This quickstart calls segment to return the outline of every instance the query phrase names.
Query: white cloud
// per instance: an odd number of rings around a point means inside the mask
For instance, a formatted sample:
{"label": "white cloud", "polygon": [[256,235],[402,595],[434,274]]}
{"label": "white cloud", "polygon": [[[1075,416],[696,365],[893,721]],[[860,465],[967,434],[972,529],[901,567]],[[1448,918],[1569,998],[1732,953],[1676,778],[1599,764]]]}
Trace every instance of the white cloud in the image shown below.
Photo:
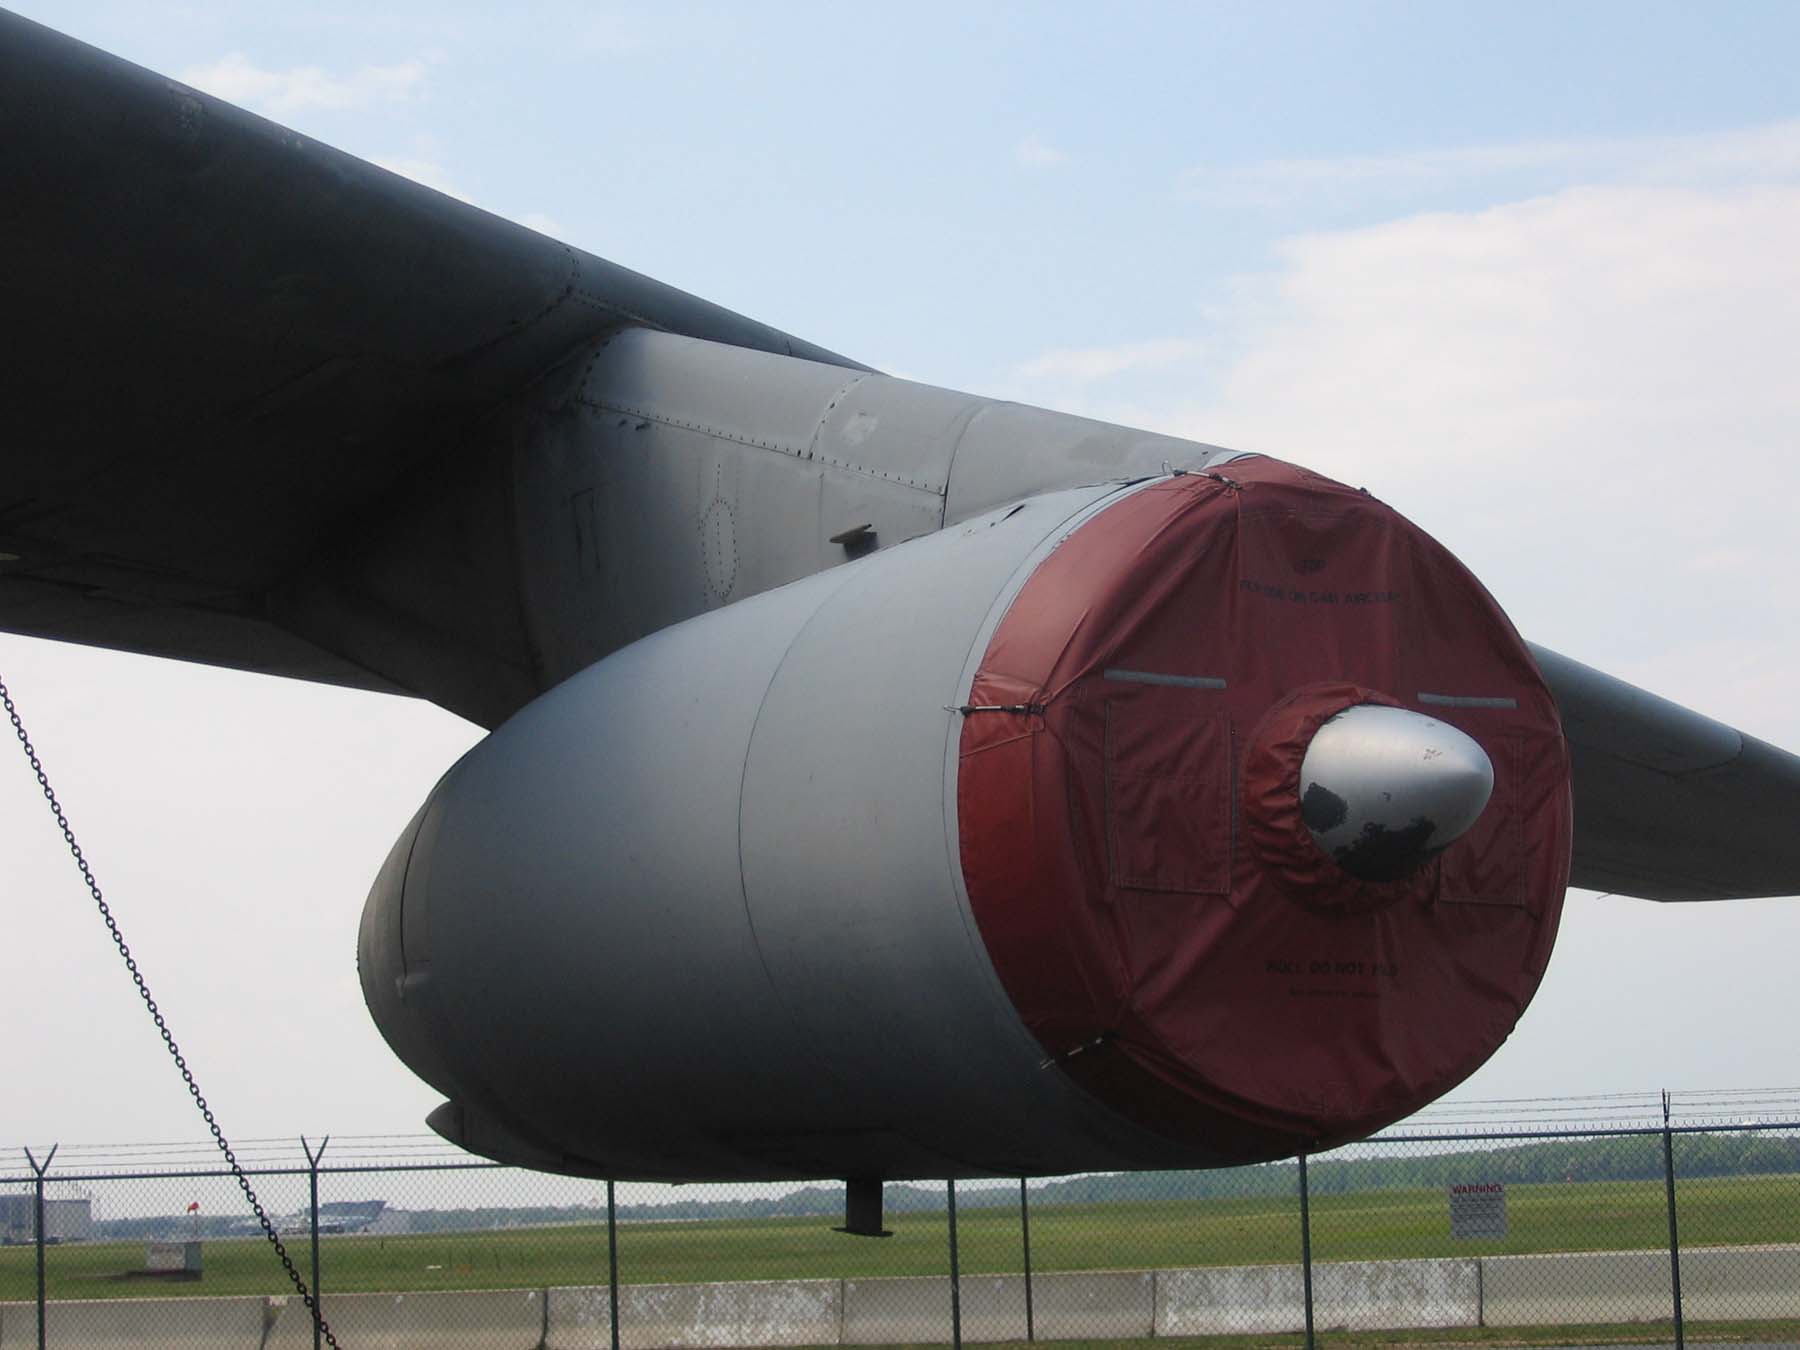
{"label": "white cloud", "polygon": [[1204,344],[1188,339],[1164,339],[1106,346],[1055,349],[1019,364],[1012,373],[1016,379],[1084,384],[1110,379],[1128,372],[1163,369],[1180,362],[1198,359],[1208,350]]}
{"label": "white cloud", "polygon": [[273,116],[288,116],[312,110],[344,111],[413,99],[422,92],[430,69],[423,58],[413,58],[390,65],[367,65],[343,75],[313,65],[280,70],[259,66],[243,54],[234,52],[209,66],[189,68],[179,75],[184,82],[218,97]]}
{"label": "white cloud", "polygon": [[1049,144],[1036,135],[1028,135],[1016,144],[1014,151],[1015,161],[1022,166],[1030,168],[1046,168],[1055,167],[1067,162],[1068,156],[1063,150]]}
{"label": "white cloud", "polygon": [[1280,159],[1236,167],[1198,167],[1183,171],[1178,180],[1183,194],[1218,205],[1261,207],[1336,204],[1368,208],[1447,191],[1512,185],[1520,196],[1574,185],[1610,182],[1715,184],[1792,179],[1800,175],[1800,119],[1716,134],[1623,138],[1574,138],[1338,157]]}
{"label": "white cloud", "polygon": [[1719,575],[1731,570],[1722,550],[1742,544],[1724,513],[1686,512],[1695,479],[1718,472],[1771,474],[1796,486],[1789,453],[1800,428],[1800,391],[1790,373],[1800,329],[1800,187],[1705,190],[1635,187],[1583,188],[1478,212],[1427,214],[1364,230],[1300,237],[1286,243],[1254,317],[1238,333],[1243,348],[1204,398],[1177,414],[1185,429],[1215,439],[1248,441],[1409,497],[1452,494],[1471,508],[1486,491],[1525,498],[1532,515],[1574,529],[1584,504],[1605,499],[1612,519],[1662,520],[1663,542],[1703,550]]}
{"label": "white cloud", "polygon": [[[1774,739],[1800,739],[1800,715],[1755,672],[1800,663],[1800,598],[1769,579],[1793,572],[1792,503],[1800,498],[1800,389],[1791,372],[1800,341],[1800,188],[1681,189],[1620,186],[1578,189],[1478,212],[1429,214],[1357,231],[1294,238],[1238,333],[1243,348],[1223,367],[1169,371],[1204,393],[1166,411],[1169,428],[1199,439],[1266,450],[1371,489],[1445,536],[1534,637],[1626,674],[1665,675],[1658,689]],[[1687,662],[1684,651],[1736,651],[1733,662]]]}
{"label": "white cloud", "polygon": [[1791,372],[1800,343],[1800,184],[1791,180],[1791,126],[1684,142],[1685,182],[1674,158],[1633,180],[1575,186],[1479,210],[1415,214],[1367,228],[1302,234],[1283,241],[1267,274],[1244,280],[1231,302],[1194,336],[1078,352],[1049,352],[1016,368],[1022,393],[1082,413],[1288,458],[1373,491],[1439,535],[1487,583],[1526,634],[1778,743],[1800,743],[1800,710],[1787,686],[1800,662],[1800,606],[1792,504],[1800,499],[1800,385]]}

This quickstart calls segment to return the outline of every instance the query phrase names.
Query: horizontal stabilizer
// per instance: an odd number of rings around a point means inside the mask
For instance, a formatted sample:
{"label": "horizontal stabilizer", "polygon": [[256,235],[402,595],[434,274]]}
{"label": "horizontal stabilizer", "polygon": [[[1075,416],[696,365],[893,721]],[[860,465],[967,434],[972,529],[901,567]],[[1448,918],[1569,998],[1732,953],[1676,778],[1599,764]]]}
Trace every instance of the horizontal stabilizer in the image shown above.
{"label": "horizontal stabilizer", "polygon": [[1800,758],[1692,711],[1535,644],[1531,648],[1556,699],[1571,752],[1575,826],[1572,886],[1669,902],[1800,894]]}

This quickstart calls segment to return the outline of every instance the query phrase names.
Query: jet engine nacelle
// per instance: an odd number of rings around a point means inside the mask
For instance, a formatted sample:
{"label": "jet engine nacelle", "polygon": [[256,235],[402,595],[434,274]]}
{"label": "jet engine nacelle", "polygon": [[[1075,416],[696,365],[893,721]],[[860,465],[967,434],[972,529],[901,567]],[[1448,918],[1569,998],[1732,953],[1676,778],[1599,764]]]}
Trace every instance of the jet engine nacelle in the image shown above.
{"label": "jet engine nacelle", "polygon": [[[1485,592],[1447,552],[1369,496],[1272,460],[1246,456],[1207,472],[1046,494],[677,625],[616,652],[529,704],[450,769],[396,845],[365,908],[358,950],[366,1000],[393,1049],[450,1100],[431,1121],[456,1142],[501,1159],[583,1174],[674,1178],[959,1176],[1233,1164],[1328,1146],[1405,1116],[1471,1073],[1507,1036],[1541,977],[1560,911],[1571,850],[1567,761],[1553,703],[1525,647]],[[1301,782],[1313,734],[1351,707],[1404,709],[1404,733],[1361,773],[1355,731],[1313,758],[1351,766]],[[1327,849],[1348,820],[1369,869]],[[1461,767],[1486,756],[1492,795]],[[1417,761],[1384,789],[1395,752]],[[1378,739],[1393,717],[1364,717]]]}

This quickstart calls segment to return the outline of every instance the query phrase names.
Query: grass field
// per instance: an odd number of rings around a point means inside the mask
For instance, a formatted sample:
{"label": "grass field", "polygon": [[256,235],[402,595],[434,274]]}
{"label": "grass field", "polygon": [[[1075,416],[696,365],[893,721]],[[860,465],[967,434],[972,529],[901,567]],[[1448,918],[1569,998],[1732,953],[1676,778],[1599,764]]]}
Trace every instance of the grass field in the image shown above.
{"label": "grass field", "polygon": [[[1384,1191],[1312,1198],[1315,1261],[1658,1248],[1667,1241],[1665,1200],[1659,1182],[1513,1186],[1508,1193],[1509,1237],[1498,1241],[1455,1241],[1448,1235],[1447,1200],[1440,1190]],[[947,1228],[943,1214],[891,1215],[895,1237],[877,1240],[840,1236],[821,1218],[621,1224],[619,1237],[621,1282],[647,1283],[940,1274],[947,1270]],[[1034,1270],[1122,1269],[1297,1261],[1301,1244],[1297,1202],[1286,1197],[1033,1208],[1031,1231]],[[535,1287],[605,1283],[607,1254],[604,1224],[463,1234],[324,1237],[321,1282],[328,1292]],[[48,1294],[55,1299],[284,1293],[284,1276],[263,1241],[215,1240],[206,1243],[204,1279],[174,1284],[125,1277],[144,1263],[142,1243],[69,1244],[48,1249]],[[1683,1246],[1800,1242],[1800,1176],[1686,1180],[1679,1186]],[[963,1209],[958,1218],[964,1273],[1018,1271],[1022,1264],[1017,1210]],[[33,1248],[0,1248],[0,1301],[35,1297]],[[303,1271],[308,1261],[308,1239],[284,1238]]]}

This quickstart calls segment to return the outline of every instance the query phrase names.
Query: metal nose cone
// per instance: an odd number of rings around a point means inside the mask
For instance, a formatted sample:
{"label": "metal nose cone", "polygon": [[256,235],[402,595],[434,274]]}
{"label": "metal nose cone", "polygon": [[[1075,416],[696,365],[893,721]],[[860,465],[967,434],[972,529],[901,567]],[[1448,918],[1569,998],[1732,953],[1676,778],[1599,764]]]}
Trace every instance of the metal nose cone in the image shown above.
{"label": "metal nose cone", "polygon": [[1367,704],[1350,707],[1323,724],[1315,734],[1302,761],[1300,781],[1302,819],[1320,847],[1347,872],[1362,881],[1383,882],[1401,879],[1450,845],[1476,821],[1490,798],[1494,782],[1493,765],[1481,747],[1464,733],[1430,717],[1399,708]]}

